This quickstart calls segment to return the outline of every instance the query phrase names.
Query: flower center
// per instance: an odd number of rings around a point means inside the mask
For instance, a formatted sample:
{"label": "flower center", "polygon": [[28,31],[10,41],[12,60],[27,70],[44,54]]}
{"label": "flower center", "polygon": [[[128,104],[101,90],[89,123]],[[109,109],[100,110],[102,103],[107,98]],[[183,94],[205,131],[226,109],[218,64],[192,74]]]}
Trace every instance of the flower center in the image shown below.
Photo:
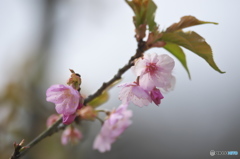
{"label": "flower center", "polygon": [[150,74],[155,72],[158,68],[157,69],[156,63],[148,63],[146,66],[146,72],[150,73]]}

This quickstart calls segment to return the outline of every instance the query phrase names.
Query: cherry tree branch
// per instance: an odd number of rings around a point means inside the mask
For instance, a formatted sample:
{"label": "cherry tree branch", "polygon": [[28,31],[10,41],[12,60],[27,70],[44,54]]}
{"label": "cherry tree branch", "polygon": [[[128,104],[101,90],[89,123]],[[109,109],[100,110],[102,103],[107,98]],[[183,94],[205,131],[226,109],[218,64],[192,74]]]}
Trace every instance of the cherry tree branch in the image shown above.
{"label": "cherry tree branch", "polygon": [[[124,73],[134,65],[134,60],[138,58],[143,56],[143,53],[147,50],[146,43],[146,42],[141,39],[139,40],[138,41],[138,46],[135,55],[131,57],[126,65],[118,70],[117,74],[111,79],[107,82],[103,83],[101,87],[94,93],[86,98],[84,101],[84,105],[85,105],[103,93],[103,91],[107,88],[112,84],[121,78]],[[64,129],[66,126],[61,123],[62,121],[62,117],[61,117],[50,127],[43,132],[37,137],[31,141],[28,145],[26,145],[27,148],[21,151],[15,148],[15,150],[10,159],[18,159],[28,152],[33,146],[37,144],[42,140],[47,137],[52,135],[60,130]]]}

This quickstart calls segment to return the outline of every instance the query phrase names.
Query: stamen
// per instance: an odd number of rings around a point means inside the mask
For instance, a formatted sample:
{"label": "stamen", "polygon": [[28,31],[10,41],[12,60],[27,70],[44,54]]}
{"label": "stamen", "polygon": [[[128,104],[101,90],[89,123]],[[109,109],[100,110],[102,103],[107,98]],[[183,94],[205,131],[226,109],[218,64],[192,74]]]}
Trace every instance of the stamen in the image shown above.
{"label": "stamen", "polygon": [[156,63],[148,63],[146,66],[146,72],[153,73],[158,69],[156,65]]}

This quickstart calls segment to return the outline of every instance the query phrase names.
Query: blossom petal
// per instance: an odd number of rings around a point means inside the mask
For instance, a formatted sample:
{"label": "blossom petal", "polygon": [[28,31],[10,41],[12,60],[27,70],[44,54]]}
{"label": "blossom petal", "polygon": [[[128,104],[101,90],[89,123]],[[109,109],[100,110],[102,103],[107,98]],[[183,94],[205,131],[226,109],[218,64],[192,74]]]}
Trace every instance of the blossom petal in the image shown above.
{"label": "blossom petal", "polygon": [[46,94],[46,100],[55,104],[56,105],[55,110],[56,108],[57,113],[65,115],[70,115],[75,113],[77,108],[78,108],[81,97],[78,91],[74,89],[74,88],[70,86],[60,85],[52,85],[51,87],[47,89]]}
{"label": "blossom petal", "polygon": [[72,123],[75,119],[76,118],[76,114],[74,113],[75,114],[67,115],[63,115],[63,124],[68,125]]}
{"label": "blossom petal", "polygon": [[111,112],[110,116],[104,123],[99,134],[96,137],[94,141],[93,148],[98,150],[101,152],[105,152],[110,150],[111,148],[111,144],[116,141],[116,138],[122,134],[130,125],[132,123],[130,119],[131,116],[132,118],[132,112],[131,110],[127,110],[127,106],[129,106],[125,104],[121,104],[117,109],[112,112]]}

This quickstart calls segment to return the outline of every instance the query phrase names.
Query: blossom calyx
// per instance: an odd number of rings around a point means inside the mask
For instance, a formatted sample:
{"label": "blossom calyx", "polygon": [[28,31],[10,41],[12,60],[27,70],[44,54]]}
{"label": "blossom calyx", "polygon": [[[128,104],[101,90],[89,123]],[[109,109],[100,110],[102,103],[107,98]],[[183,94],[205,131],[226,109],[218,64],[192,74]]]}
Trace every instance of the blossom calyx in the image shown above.
{"label": "blossom calyx", "polygon": [[94,110],[92,106],[86,106],[81,109],[77,111],[77,114],[82,118],[80,119],[90,120],[94,120],[98,114],[99,113],[95,110]]}
{"label": "blossom calyx", "polygon": [[71,68],[70,71],[72,73],[70,78],[68,80],[67,84],[71,86],[75,89],[78,90],[80,90],[81,80],[81,76],[73,71]]}

